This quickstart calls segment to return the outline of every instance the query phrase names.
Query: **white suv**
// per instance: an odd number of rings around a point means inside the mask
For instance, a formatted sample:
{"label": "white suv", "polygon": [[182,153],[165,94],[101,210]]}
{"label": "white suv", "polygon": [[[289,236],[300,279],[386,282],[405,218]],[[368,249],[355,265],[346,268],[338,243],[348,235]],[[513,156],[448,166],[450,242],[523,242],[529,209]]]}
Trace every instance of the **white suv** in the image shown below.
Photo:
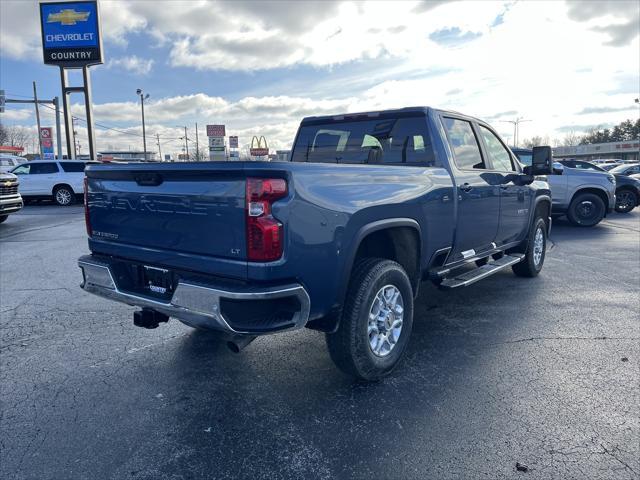
{"label": "white suv", "polygon": [[30,161],[14,168],[11,172],[19,177],[20,183],[20,192],[24,200],[45,199],[52,199],[60,206],[72,205],[78,196],[83,194],[84,170],[87,162],[76,160],[67,160],[57,161],[39,160],[37,161]]}

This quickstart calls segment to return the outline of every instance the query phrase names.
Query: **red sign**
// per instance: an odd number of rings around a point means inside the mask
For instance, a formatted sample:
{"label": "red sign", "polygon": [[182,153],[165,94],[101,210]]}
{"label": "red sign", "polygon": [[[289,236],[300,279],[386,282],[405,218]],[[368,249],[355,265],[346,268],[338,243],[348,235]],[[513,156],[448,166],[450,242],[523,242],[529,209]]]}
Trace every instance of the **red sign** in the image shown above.
{"label": "red sign", "polygon": [[45,148],[53,148],[53,143],[52,139],[44,137],[43,137],[41,141],[42,141],[42,146]]}
{"label": "red sign", "polygon": [[250,148],[250,154],[253,156],[265,156],[269,154],[269,149],[267,148]]}
{"label": "red sign", "polygon": [[222,137],[226,136],[225,127],[225,125],[207,125],[206,128],[208,137]]}
{"label": "red sign", "polygon": [[40,137],[43,139],[51,139],[52,137],[52,128],[50,127],[41,127],[40,130]]}

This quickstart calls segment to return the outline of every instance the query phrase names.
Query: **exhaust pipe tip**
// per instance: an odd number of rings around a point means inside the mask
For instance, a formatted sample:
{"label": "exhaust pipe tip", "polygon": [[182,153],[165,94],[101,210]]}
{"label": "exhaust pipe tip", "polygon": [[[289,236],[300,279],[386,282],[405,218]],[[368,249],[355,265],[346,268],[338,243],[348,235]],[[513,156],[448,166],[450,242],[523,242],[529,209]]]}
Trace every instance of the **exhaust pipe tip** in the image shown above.
{"label": "exhaust pipe tip", "polygon": [[238,354],[256,338],[255,336],[247,335],[238,335],[240,336],[235,336],[226,342],[227,347],[234,353]]}

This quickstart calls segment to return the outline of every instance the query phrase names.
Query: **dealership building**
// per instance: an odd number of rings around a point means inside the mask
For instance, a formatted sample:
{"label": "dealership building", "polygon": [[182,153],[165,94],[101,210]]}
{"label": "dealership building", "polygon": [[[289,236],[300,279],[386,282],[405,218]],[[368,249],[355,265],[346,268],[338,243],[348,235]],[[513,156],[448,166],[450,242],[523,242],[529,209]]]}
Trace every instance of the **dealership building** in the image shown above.
{"label": "dealership building", "polygon": [[557,158],[573,158],[587,161],[599,159],[616,159],[628,161],[639,160],[640,156],[640,144],[637,139],[632,141],[627,141],[592,144],[562,147],[557,147],[553,149],[553,156]]}

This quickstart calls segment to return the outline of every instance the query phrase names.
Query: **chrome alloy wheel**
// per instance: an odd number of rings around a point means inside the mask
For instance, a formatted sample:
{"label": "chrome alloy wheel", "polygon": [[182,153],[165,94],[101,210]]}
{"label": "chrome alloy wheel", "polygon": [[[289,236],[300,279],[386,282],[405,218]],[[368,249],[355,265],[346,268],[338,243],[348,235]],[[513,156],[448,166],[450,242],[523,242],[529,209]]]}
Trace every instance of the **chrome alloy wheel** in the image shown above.
{"label": "chrome alloy wheel", "polygon": [[63,188],[60,188],[56,193],[56,200],[58,204],[63,205],[67,205],[71,203],[71,194],[67,189]]}
{"label": "chrome alloy wheel", "polygon": [[386,285],[379,290],[374,299],[369,313],[368,322],[368,331],[369,343],[371,350],[376,356],[383,357],[387,356],[394,348],[400,336],[402,330],[404,311],[404,304],[402,295],[398,288],[392,285]]}
{"label": "chrome alloy wheel", "polygon": [[534,238],[533,253],[533,257],[534,263],[536,267],[540,265],[544,250],[544,233],[541,227],[537,228]]}

